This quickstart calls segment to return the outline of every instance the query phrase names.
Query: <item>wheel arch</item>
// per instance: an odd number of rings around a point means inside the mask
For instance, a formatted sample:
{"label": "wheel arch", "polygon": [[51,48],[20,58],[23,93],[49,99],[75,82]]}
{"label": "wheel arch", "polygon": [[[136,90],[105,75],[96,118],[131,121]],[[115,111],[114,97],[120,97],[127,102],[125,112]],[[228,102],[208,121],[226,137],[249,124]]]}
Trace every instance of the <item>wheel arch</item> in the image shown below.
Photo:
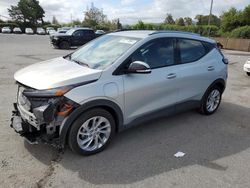
{"label": "wheel arch", "polygon": [[77,118],[85,112],[91,109],[96,108],[102,108],[108,111],[114,118],[116,124],[116,128],[115,132],[119,132],[119,130],[121,127],[123,123],[123,114],[121,108],[114,102],[104,99],[96,99],[98,100],[91,101],[84,104],[79,107],[72,112],[66,120],[61,126],[62,126],[59,136],[59,144],[63,149],[67,141],[68,135],[68,133],[72,125]]}
{"label": "wheel arch", "polygon": [[222,94],[224,92],[226,85],[225,81],[223,79],[219,78],[220,79],[217,79],[210,85],[208,89],[209,89],[214,86],[218,86],[222,91]]}
{"label": "wheel arch", "polygon": [[201,101],[202,101],[207,92],[212,88],[212,87],[217,86],[220,88],[221,88],[222,92],[223,93],[225,89],[226,85],[226,83],[222,78],[218,78],[220,79],[217,79],[211,83],[204,93]]}

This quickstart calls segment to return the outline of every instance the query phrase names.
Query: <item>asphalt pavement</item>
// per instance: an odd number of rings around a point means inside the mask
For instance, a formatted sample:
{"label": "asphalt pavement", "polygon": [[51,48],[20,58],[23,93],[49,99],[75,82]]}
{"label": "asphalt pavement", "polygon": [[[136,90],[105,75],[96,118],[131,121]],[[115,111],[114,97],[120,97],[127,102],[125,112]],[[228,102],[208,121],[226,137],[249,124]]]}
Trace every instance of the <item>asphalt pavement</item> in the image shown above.
{"label": "asphalt pavement", "polygon": [[[70,188],[97,187],[179,187],[191,188],[242,187],[249,187],[250,182],[250,78],[243,71],[243,64],[250,57],[250,53],[224,50],[223,52],[229,59],[229,76],[227,85],[220,108],[213,116],[202,116],[194,110],[172,116],[151,121],[117,134],[110,146],[104,152],[88,157],[79,156],[67,148],[63,153],[48,145],[29,145],[9,127],[12,108],[12,104],[16,99],[17,88],[12,75],[18,70],[28,65],[45,60],[65,55],[73,50],[64,50],[54,49],[49,45],[49,36],[0,34],[0,153],[0,187],[66,187]],[[186,153],[183,157],[177,158],[173,155],[179,151]]]}

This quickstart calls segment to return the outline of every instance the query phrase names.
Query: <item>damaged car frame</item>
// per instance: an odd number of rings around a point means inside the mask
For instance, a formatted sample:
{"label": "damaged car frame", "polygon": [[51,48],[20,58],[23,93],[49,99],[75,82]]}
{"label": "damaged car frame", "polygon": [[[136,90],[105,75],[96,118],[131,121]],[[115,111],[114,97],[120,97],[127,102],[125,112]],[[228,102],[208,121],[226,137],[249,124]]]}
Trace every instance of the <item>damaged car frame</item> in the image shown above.
{"label": "damaged car frame", "polygon": [[14,77],[18,86],[17,101],[14,105],[11,127],[19,134],[27,139],[29,143],[48,143],[63,149],[67,143],[73,151],[83,155],[89,155],[102,151],[110,142],[116,133],[129,127],[160,116],[170,115],[183,110],[196,108],[203,114],[208,115],[213,114],[220,105],[222,94],[226,86],[227,74],[227,61],[213,40],[190,33],[170,31],[121,31],[108,34],[91,41],[71,54],[43,62],[31,65],[16,72]]}

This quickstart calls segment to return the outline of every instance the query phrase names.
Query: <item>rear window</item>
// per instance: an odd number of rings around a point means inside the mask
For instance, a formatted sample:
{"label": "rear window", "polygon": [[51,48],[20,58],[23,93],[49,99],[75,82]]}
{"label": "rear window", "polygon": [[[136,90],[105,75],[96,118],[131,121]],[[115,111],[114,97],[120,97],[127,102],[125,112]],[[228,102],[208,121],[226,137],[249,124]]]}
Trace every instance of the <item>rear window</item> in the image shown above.
{"label": "rear window", "polygon": [[180,39],[178,40],[179,44],[180,54],[181,62],[184,63],[190,63],[196,61],[206,54],[206,50],[202,42],[196,40],[186,39]]}

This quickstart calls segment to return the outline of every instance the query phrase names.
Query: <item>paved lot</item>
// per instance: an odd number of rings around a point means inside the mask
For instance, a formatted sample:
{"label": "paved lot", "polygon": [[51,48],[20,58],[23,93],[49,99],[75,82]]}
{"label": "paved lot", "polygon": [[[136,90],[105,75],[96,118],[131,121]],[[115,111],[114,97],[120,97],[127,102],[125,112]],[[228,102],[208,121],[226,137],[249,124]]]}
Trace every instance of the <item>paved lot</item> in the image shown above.
{"label": "paved lot", "polygon": [[[12,107],[16,94],[16,88],[13,77],[15,71],[30,64],[44,60],[64,55],[70,52],[61,50],[52,49],[49,44],[48,36],[6,35],[0,34],[0,135],[0,187],[100,187],[193,187],[249,187],[250,183],[250,79],[241,69],[246,59],[250,57],[249,53],[230,51],[224,51],[230,61],[228,86],[224,94],[222,103],[216,114],[208,117],[200,115],[194,111],[185,112],[172,117],[159,119],[128,130],[117,135],[110,147],[102,153],[88,157],[82,157],[73,153],[68,148],[64,153],[60,153],[48,145],[29,145],[9,127]],[[181,158],[176,158],[172,156],[178,151],[182,151],[187,154]]]}

